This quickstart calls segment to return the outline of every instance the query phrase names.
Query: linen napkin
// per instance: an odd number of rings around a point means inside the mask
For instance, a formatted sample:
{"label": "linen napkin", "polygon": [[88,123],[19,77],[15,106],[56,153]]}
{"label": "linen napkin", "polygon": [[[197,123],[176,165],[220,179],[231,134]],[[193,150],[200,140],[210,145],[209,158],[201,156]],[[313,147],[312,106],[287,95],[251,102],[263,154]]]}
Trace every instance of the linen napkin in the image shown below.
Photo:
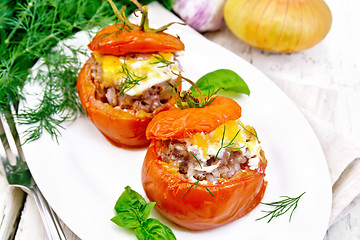
{"label": "linen napkin", "polygon": [[[291,82],[287,79],[273,77],[263,71],[280,89],[285,92],[288,96],[300,109],[312,127],[323,149],[327,162],[333,187],[333,202],[330,222],[330,226],[348,214],[355,205],[360,203],[360,163],[360,147],[356,147],[349,139],[336,131],[329,122],[337,94],[336,90],[322,88],[314,85]],[[225,27],[219,31],[204,34],[205,37],[219,44],[244,58],[253,64],[250,54],[244,54],[250,47],[240,41]],[[151,23],[161,25],[162,18],[168,21],[181,22],[175,15],[168,11],[155,1],[148,6],[152,9],[149,11]],[[181,29],[201,35],[189,26],[185,26]],[[275,59],[266,59],[266,53],[262,60],[268,64]],[[261,54],[261,50],[256,53]],[[153,16],[162,16],[160,18]]]}
{"label": "linen napkin", "polygon": [[[360,203],[360,147],[357,146],[342,134],[333,129],[331,124],[323,120],[331,111],[335,102],[336,94],[333,90],[325,89],[315,86],[293,83],[277,82],[277,84],[295,103],[300,109],[312,127],[323,149],[328,166],[333,187],[332,190],[333,194],[332,213],[331,211],[330,226],[348,214],[355,205]],[[311,98],[303,95],[303,93],[307,93]],[[318,103],[316,107],[312,104],[315,102]]]}

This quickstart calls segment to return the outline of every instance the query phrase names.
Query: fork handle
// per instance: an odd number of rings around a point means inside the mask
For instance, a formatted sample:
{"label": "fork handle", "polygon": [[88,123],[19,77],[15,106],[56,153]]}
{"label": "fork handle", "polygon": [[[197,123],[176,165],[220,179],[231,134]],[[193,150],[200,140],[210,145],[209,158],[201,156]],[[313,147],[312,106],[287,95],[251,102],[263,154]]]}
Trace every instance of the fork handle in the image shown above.
{"label": "fork handle", "polygon": [[42,219],[47,233],[50,240],[66,240],[66,238],[62,229],[58,218],[55,213],[49,205],[40,191],[37,186],[36,184],[31,190],[35,199],[35,201],[37,205]]}

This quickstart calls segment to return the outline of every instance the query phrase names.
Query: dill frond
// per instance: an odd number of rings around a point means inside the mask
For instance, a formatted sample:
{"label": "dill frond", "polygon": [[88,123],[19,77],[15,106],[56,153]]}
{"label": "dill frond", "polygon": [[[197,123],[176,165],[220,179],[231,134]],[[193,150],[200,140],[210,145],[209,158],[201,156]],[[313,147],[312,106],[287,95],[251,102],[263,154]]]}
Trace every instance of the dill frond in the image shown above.
{"label": "dill frond", "polygon": [[26,107],[17,115],[18,123],[31,126],[24,132],[25,143],[36,140],[41,137],[44,130],[48,132],[56,141],[60,133],[59,129],[64,128],[60,125],[67,120],[74,120],[82,110],[77,94],[76,87],[75,88],[78,71],[81,64],[76,56],[70,57],[64,54],[64,49],[55,51],[43,58],[44,61],[37,73],[34,77],[33,81],[38,83],[43,86],[43,95],[38,97],[39,103],[33,107]]}
{"label": "dill frond", "polygon": [[120,95],[131,89],[137,85],[139,84],[139,82],[144,80],[148,77],[144,76],[140,76],[136,75],[132,70],[131,72],[124,59],[124,61],[121,67],[122,69],[118,72],[125,75],[124,79],[121,82],[117,87],[120,88],[119,95]]}
{"label": "dill frond", "polygon": [[254,132],[248,130],[244,125],[239,122],[239,125],[247,132],[251,135],[254,136],[258,141],[258,138],[256,130],[253,128],[252,129]]}
{"label": "dill frond", "polygon": [[233,148],[232,146],[234,143],[234,141],[240,132],[240,129],[239,129],[231,140],[227,145],[224,145],[225,133],[226,129],[224,124],[224,128],[221,140],[220,148],[218,150],[215,156],[215,160],[216,162],[219,152],[220,154],[221,149],[226,149],[228,148],[232,150],[239,150],[244,147],[245,147],[245,145],[239,148]]}
{"label": "dill frond", "polygon": [[185,196],[188,191],[195,185],[197,186],[192,190],[194,191],[198,185],[198,183],[201,181],[199,180],[198,180],[190,186],[183,194],[181,197],[181,198]]}
{"label": "dill frond", "polygon": [[300,199],[305,193],[304,191],[302,194],[297,197],[292,198],[292,197],[285,196],[281,196],[282,200],[274,202],[268,203],[260,203],[267,206],[274,207],[274,210],[262,211],[263,212],[267,214],[262,217],[255,220],[257,221],[268,217],[269,217],[268,223],[276,217],[283,215],[287,212],[291,210],[289,221],[290,223],[293,214],[298,205],[298,203]]}
{"label": "dill frond", "polygon": [[199,165],[202,170],[202,166],[200,162],[193,152],[190,151],[190,154],[195,158]]}
{"label": "dill frond", "polygon": [[175,64],[175,62],[166,60],[163,55],[159,54],[153,57],[158,60],[150,63],[151,64],[158,64],[160,63],[164,65],[157,67],[160,68],[164,68],[169,66],[170,65]]}
{"label": "dill frond", "polygon": [[[18,123],[30,125],[25,132],[25,142],[30,142],[39,138],[45,130],[56,140],[60,133],[61,125],[64,121],[75,119],[81,110],[75,87],[76,78],[81,66],[77,63],[78,56],[85,54],[82,50],[63,45],[54,48],[62,40],[70,38],[77,32],[83,30],[90,31],[96,26],[102,27],[114,23],[116,17],[108,3],[100,0],[26,0],[20,1],[0,0],[0,113],[4,114],[5,109],[15,109],[14,118]],[[44,87],[44,93],[37,106],[28,106],[26,102],[26,95],[23,90],[25,85],[31,82],[36,82]],[[44,59],[43,65],[49,72],[40,71],[36,74],[31,74],[31,70],[38,59]],[[119,6],[126,5],[126,15],[128,15],[138,7],[126,0],[120,0],[115,3]],[[73,54],[69,56],[65,54],[65,50],[70,50]],[[25,108],[18,113],[20,102]],[[154,0],[143,0],[141,4],[146,4]],[[162,2],[169,2],[168,0]]]}

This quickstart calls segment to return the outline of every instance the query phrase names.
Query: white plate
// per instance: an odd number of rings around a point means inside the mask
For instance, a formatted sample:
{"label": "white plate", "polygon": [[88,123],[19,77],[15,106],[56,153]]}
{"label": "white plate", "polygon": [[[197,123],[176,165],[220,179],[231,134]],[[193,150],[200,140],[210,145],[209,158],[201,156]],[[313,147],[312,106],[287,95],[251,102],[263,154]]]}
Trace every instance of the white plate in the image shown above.
{"label": "white plate", "polygon": [[[260,205],[249,214],[239,220],[227,225],[213,230],[197,232],[184,230],[167,221],[154,210],[152,215],[173,229],[178,239],[265,239],[323,239],[328,225],[331,206],[331,185],[327,165],[317,138],[303,116],[290,100],[265,76],[244,60],[221,47],[199,36],[179,30],[177,32],[186,46],[186,52],[181,61],[185,72],[185,76],[195,80],[209,71],[225,68],[234,70],[247,82],[251,91],[250,97],[243,95],[235,98],[243,108],[243,121],[255,127],[268,160],[268,166],[266,170],[268,185],[263,202],[271,202],[280,200],[280,196],[286,195],[294,197],[306,192],[300,201],[290,224],[288,214],[275,219],[268,224],[266,220],[254,221],[263,215],[262,210],[268,210],[265,205]],[[111,146],[86,117],[81,117],[64,130],[58,144],[47,135],[35,142],[24,146],[27,161],[35,179],[46,198],[64,222],[82,239],[136,239],[132,231],[118,227],[110,221],[114,214],[113,206],[127,184],[145,197],[141,182],[140,170],[146,150],[127,150]],[[88,42],[81,33],[76,41],[83,45]]]}

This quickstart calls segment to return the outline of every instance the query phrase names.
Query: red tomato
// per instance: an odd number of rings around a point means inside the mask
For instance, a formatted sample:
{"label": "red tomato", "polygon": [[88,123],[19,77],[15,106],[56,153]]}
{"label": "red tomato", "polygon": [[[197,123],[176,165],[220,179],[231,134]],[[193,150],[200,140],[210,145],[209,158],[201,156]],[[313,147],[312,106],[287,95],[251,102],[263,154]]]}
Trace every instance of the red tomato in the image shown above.
{"label": "red tomato", "polygon": [[[120,109],[116,109],[107,104],[103,103],[95,98],[96,89],[91,79],[90,62],[88,61],[83,68],[78,76],[77,85],[78,92],[82,105],[88,116],[94,124],[110,142],[117,146],[122,147],[138,148],[147,146],[150,142],[145,135],[145,131],[148,124],[154,115],[145,113],[140,115],[134,115]],[[165,33],[157,33],[145,32],[137,30],[130,30],[126,27],[121,31],[121,25],[117,24],[102,29],[94,38],[88,46],[90,50],[97,51],[103,54],[114,55],[124,55],[128,53],[144,53],[167,52],[171,52],[184,50],[184,45],[180,39]],[[174,102],[170,100],[166,105],[156,110],[155,114],[160,111],[168,109]]]}
{"label": "red tomato", "polygon": [[[105,137],[116,146],[133,148],[144,147],[148,145],[150,141],[145,137],[145,131],[148,124],[152,120],[152,115],[139,117],[122,110],[114,108],[108,104],[102,102],[94,97],[96,89],[91,78],[90,61],[87,61],[79,74],[77,81],[77,88],[79,97],[82,105],[89,118]],[[157,112],[170,108],[170,102],[163,107],[157,110]]]}
{"label": "red tomato", "polygon": [[150,139],[186,139],[197,133],[203,132],[206,134],[211,132],[221,125],[231,120],[239,119],[241,115],[241,107],[234,100],[225,97],[217,96],[210,105],[203,108],[192,108],[181,110],[175,107],[172,108],[168,111],[156,116],[147,129],[146,135]]}
{"label": "red tomato", "polygon": [[162,144],[160,140],[153,140],[149,147],[143,164],[142,173],[142,183],[147,196],[151,202],[156,202],[155,206],[163,216],[177,224],[186,228],[194,230],[203,230],[217,227],[233,221],[247,214],[258,205],[263,197],[266,187],[266,183],[264,180],[265,173],[260,169],[265,169],[266,165],[266,161],[263,161],[259,171],[250,171],[244,174],[241,173],[232,177],[229,181],[221,184],[207,186],[213,195],[203,186],[199,184],[195,190],[191,189],[183,196],[186,191],[193,184],[183,177],[169,165],[161,160],[159,153]]}
{"label": "red tomato", "polygon": [[184,50],[184,45],[179,38],[173,36],[169,34],[161,32],[157,33],[140,31],[138,30],[129,30],[127,26],[122,30],[122,24],[118,24],[110,26],[104,28],[96,35],[92,41],[88,46],[90,50],[99,52],[103,54],[114,55],[123,55],[129,53],[141,53],[164,52],[169,52],[180,51]]}
{"label": "red tomato", "polygon": [[184,194],[193,184],[181,174],[173,167],[162,160],[161,153],[164,139],[185,139],[196,133],[203,131],[209,133],[228,121],[238,119],[241,114],[241,109],[236,102],[230,99],[222,97],[218,97],[210,105],[202,109],[191,109],[181,110],[173,108],[170,110],[159,113],[150,123],[147,129],[147,136],[153,139],[146,154],[142,169],[142,183],[146,194],[150,201],[156,202],[155,206],[161,214],[175,223],[186,228],[194,230],[203,230],[217,227],[233,221],[240,218],[248,213],[258,205],[263,197],[267,184],[264,180],[265,170],[267,163],[262,149],[259,158],[260,158],[259,167],[254,170],[247,169],[239,172],[225,182],[217,184],[209,184],[207,188],[199,183],[195,191],[192,187],[184,196]]}

